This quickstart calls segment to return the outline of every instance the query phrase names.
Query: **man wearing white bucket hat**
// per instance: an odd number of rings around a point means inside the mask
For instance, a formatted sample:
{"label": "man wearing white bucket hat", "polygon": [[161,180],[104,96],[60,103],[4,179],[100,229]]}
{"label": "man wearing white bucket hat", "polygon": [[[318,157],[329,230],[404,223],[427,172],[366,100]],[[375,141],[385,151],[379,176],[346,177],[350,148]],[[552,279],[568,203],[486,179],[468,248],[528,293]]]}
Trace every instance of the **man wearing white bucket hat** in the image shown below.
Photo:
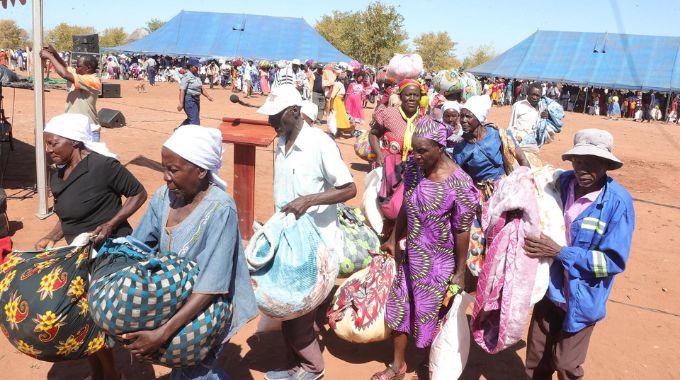
{"label": "man wearing white bucket hat", "polygon": [[[309,214],[316,224],[327,247],[332,249],[335,245],[335,239],[338,232],[336,204],[352,199],[356,194],[356,187],[348,168],[341,158],[336,145],[322,130],[311,127],[304,121],[302,108],[305,104],[298,90],[291,84],[275,87],[262,107],[257,112],[268,116],[270,123],[278,135],[278,144],[274,167],[274,198],[276,211],[295,214],[297,218],[304,214]],[[278,379],[313,380],[321,378],[324,372],[324,364],[322,355],[314,329],[315,310],[299,318],[282,322],[282,332],[285,338],[290,361],[287,368],[282,371],[269,371],[264,378],[271,380]]]}
{"label": "man wearing white bucket hat", "polygon": [[590,338],[596,323],[605,317],[605,306],[613,285],[614,276],[624,271],[630,251],[632,237],[635,225],[635,215],[631,196],[620,184],[607,175],[607,171],[621,168],[623,164],[613,153],[613,137],[609,132],[598,129],[585,129],[577,132],[574,139],[574,147],[562,155],[563,160],[571,161],[574,170],[563,173],[558,179],[564,210],[567,245],[562,248],[544,234],[537,238],[525,237],[525,252],[530,257],[547,257],[555,259],[551,267],[549,288],[544,299],[535,305],[527,338],[526,373],[530,379],[551,379],[554,371],[558,372],[559,379],[581,379],[584,375],[582,364],[585,360]]}

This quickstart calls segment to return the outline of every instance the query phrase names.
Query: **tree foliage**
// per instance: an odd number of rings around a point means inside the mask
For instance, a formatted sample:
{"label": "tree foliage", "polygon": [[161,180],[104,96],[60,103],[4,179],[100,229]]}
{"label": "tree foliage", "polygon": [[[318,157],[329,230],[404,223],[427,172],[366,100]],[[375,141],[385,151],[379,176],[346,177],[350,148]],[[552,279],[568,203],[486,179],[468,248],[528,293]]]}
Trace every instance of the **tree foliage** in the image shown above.
{"label": "tree foliage", "polygon": [[25,48],[29,42],[28,33],[26,30],[18,26],[14,20],[0,20],[0,43],[0,47],[5,48],[17,49],[20,48]]}
{"label": "tree foliage", "polygon": [[85,26],[69,25],[66,23],[60,23],[48,32],[45,37],[45,42],[55,47],[59,51],[71,51],[73,48],[73,36],[83,34],[92,34],[96,33],[95,29],[90,26]]}
{"label": "tree foliage", "polygon": [[475,67],[495,58],[496,54],[495,50],[491,44],[484,44],[474,48],[470,48],[467,56],[463,62],[463,68],[468,69]]}
{"label": "tree foliage", "polygon": [[408,36],[403,28],[404,18],[394,6],[385,4],[380,1],[376,1],[369,4],[367,8],[361,11],[349,12],[334,11],[329,15],[325,15],[315,24],[315,29],[334,46],[347,55],[361,62],[375,66],[386,64],[395,53],[404,52],[408,49],[406,43]]}
{"label": "tree foliage", "polygon": [[153,18],[146,23],[146,29],[150,32],[148,33],[152,33],[161,27],[166,23],[166,21],[162,21],[158,19],[154,18]]}
{"label": "tree foliage", "polygon": [[114,28],[110,28],[104,29],[100,34],[99,41],[100,47],[113,47],[121,45],[125,43],[129,37],[122,27],[116,27]]}
{"label": "tree foliage", "polygon": [[456,59],[455,52],[456,43],[451,38],[447,32],[428,32],[420,35],[414,38],[413,43],[415,46],[415,51],[422,57],[425,69],[429,71],[456,68],[460,67],[460,62]]}

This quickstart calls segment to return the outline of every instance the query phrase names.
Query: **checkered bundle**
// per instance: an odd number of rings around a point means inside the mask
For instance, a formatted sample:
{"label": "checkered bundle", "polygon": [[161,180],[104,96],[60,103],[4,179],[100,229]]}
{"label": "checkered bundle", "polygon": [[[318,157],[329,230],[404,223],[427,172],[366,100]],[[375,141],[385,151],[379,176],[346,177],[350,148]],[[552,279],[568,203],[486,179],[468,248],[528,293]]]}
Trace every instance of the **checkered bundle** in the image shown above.
{"label": "checkered bundle", "polygon": [[[107,243],[100,251],[99,255],[123,255],[133,259],[129,265],[110,274],[97,278],[95,269],[95,276],[88,292],[89,296],[90,312],[96,325],[114,336],[129,332],[155,329],[167,322],[186,301],[190,295],[194,284],[199,274],[199,269],[196,263],[172,253],[155,253],[151,251],[140,253],[138,242],[131,242],[130,237]],[[170,340],[163,345],[160,350],[150,355],[153,362],[172,367],[198,365],[211,349],[220,342],[218,340],[231,321],[232,312],[230,299],[226,297],[218,297],[213,303],[186,325]]]}

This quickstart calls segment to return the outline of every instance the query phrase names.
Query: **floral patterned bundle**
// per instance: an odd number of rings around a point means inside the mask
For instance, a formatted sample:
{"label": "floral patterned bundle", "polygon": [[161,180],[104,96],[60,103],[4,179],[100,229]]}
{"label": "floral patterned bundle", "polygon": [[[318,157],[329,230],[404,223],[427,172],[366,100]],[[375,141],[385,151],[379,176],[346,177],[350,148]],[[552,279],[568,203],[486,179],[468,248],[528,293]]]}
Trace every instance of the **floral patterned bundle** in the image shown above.
{"label": "floral patterned bundle", "polygon": [[87,264],[90,248],[89,244],[81,247],[70,246],[40,251],[13,251],[0,266],[0,305],[2,313],[0,317],[0,329],[10,343],[23,353],[40,360],[52,362],[78,359],[91,355],[106,346],[105,334],[93,322],[88,312],[87,292],[88,284],[88,271]]}

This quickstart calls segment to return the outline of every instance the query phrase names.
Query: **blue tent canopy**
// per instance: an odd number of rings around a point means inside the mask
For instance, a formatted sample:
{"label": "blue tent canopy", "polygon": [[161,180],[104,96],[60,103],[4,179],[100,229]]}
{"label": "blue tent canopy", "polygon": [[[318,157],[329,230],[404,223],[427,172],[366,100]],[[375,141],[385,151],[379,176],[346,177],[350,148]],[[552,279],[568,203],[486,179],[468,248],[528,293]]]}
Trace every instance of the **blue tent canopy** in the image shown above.
{"label": "blue tent canopy", "polygon": [[102,50],[178,56],[207,57],[239,57],[274,60],[285,59],[313,59],[320,62],[348,62],[352,60],[333,46],[319,34],[303,18],[295,18],[237,14],[182,11],[156,31],[141,39],[119,46]]}
{"label": "blue tent canopy", "polygon": [[522,79],[561,82],[572,84],[617,89],[668,91],[680,92],[680,37],[654,36],[622,34],[548,31],[539,30],[507,51],[493,59],[468,71],[476,75]]}

